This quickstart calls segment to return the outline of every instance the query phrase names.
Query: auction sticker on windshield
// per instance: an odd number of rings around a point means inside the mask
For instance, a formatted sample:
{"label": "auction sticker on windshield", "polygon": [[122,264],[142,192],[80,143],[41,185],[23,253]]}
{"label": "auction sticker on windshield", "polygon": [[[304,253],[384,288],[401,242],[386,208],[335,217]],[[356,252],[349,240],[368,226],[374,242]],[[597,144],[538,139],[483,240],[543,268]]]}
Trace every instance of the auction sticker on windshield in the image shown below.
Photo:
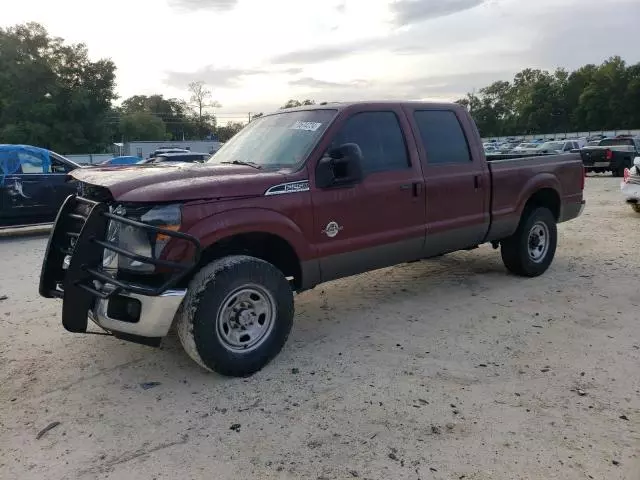
{"label": "auction sticker on windshield", "polygon": [[314,122],[309,122],[297,121],[289,128],[295,130],[317,131],[322,125],[322,123]]}

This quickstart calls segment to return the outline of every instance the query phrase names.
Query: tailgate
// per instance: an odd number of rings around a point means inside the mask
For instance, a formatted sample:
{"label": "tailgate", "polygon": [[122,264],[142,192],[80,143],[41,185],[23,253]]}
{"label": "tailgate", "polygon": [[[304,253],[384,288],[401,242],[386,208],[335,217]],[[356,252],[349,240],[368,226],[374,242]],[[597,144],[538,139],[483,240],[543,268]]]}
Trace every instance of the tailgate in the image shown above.
{"label": "tailgate", "polygon": [[580,152],[583,164],[586,166],[609,166],[610,162],[606,157],[607,147],[592,147],[590,148],[583,148]]}

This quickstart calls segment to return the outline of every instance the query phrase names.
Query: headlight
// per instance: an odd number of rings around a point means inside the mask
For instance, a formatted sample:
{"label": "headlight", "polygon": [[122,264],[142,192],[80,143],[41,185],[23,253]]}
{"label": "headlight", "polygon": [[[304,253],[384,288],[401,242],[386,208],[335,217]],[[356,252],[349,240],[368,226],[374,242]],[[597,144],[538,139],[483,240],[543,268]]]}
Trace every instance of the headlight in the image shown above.
{"label": "headlight", "polygon": [[[112,220],[109,224],[107,236],[108,241],[115,243],[123,249],[142,256],[158,259],[171,238],[166,235]],[[116,208],[113,213],[151,225],[175,231],[179,231],[181,220],[181,210],[179,204],[155,206],[140,216],[133,208],[129,213],[122,207]],[[155,265],[134,260],[106,249],[103,258],[103,267],[110,269],[115,269],[138,273],[152,273],[155,269]]]}

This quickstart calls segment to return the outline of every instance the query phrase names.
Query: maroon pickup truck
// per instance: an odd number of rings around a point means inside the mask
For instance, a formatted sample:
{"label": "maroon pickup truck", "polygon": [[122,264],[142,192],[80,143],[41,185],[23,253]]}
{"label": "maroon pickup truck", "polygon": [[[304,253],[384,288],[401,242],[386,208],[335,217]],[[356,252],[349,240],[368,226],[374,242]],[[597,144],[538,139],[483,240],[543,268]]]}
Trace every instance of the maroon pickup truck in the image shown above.
{"label": "maroon pickup truck", "polygon": [[474,247],[487,242],[500,249],[507,269],[517,275],[532,277],[542,274],[553,260],[557,239],[556,224],[578,217],[583,209],[584,172],[579,155],[570,154],[487,162],[478,132],[466,109],[454,104],[372,102],[319,105],[281,111],[253,121],[204,164],[166,164],[80,169],[71,173],[78,193],[69,197],[61,208],[49,240],[40,278],[40,295],[62,299],[62,323],[69,332],[87,332],[88,318],[117,338],[157,346],[173,325],[187,353],[203,367],[230,376],[246,376],[264,367],[282,348],[292,327],[294,312],[293,293],[310,289],[320,283],[376,269]]}

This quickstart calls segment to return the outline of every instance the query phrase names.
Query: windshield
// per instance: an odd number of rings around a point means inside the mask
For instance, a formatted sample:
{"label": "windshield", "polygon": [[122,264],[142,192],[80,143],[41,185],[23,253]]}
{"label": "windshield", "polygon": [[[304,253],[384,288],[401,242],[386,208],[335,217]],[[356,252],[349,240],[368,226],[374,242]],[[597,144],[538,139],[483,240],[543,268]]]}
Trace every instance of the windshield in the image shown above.
{"label": "windshield", "polygon": [[564,143],[558,142],[547,142],[538,147],[539,149],[554,150],[562,150],[564,147]]}
{"label": "windshield", "polygon": [[634,144],[633,139],[629,138],[622,138],[620,139],[606,139],[601,141],[599,145],[602,146],[633,146]]}
{"label": "windshield", "polygon": [[337,110],[307,110],[301,111],[284,112],[259,118],[251,122],[218,150],[207,162],[213,164],[241,162],[251,163],[259,167],[291,167],[305,160],[337,113]]}

